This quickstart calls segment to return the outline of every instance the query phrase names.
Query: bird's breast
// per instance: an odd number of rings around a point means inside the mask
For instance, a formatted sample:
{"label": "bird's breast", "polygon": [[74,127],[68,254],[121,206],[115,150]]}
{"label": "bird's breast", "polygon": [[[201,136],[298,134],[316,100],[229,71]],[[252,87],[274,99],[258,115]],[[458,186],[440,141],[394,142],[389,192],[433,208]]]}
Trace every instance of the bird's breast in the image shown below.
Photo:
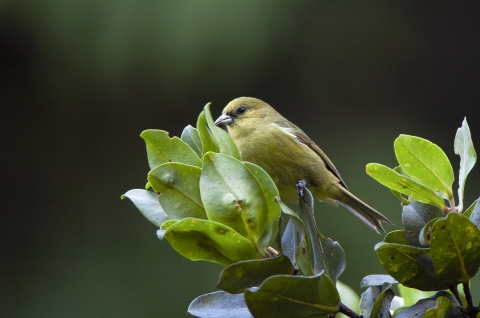
{"label": "bird's breast", "polygon": [[294,134],[287,129],[279,129],[278,125],[274,125],[263,129],[256,129],[254,133],[245,138],[238,138],[234,139],[243,160],[256,164],[263,168],[270,176],[277,186],[283,201],[296,201],[298,198],[295,187],[299,180],[305,180],[316,197],[320,199],[321,193],[325,191],[331,181],[331,173],[327,170],[324,162],[312,149],[297,140]]}

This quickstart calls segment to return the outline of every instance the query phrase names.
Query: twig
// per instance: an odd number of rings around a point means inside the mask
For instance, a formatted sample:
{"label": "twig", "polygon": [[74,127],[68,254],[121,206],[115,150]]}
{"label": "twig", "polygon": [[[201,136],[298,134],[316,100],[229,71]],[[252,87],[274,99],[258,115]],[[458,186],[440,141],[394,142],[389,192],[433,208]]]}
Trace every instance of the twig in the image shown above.
{"label": "twig", "polygon": [[469,316],[473,317],[477,317],[476,316],[479,311],[479,309],[474,306],[470,289],[468,283],[464,283],[463,286],[465,296],[467,303],[467,310],[469,314]]}
{"label": "twig", "polygon": [[341,302],[340,302],[338,306],[339,308],[339,312],[349,317],[356,318],[363,318],[363,315],[360,315],[356,313]]}
{"label": "twig", "polygon": [[461,307],[463,307],[463,302],[460,296],[457,285],[454,285],[449,287],[450,290]]}

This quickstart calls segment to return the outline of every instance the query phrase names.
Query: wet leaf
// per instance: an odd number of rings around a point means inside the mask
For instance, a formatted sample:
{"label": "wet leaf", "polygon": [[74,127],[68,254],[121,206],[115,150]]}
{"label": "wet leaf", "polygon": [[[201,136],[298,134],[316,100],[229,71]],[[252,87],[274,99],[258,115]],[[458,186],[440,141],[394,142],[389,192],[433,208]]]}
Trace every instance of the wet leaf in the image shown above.
{"label": "wet leaf", "polygon": [[264,281],[260,288],[256,290],[247,289],[245,292],[245,298],[247,305],[254,317],[270,318],[287,317],[312,317],[321,316],[338,312],[338,305],[340,301],[339,295],[333,282],[325,275],[322,273],[316,276],[310,277],[280,275],[271,277]]}
{"label": "wet leaf", "polygon": [[144,216],[144,217],[158,227],[160,227],[162,223],[168,220],[168,217],[163,210],[159,203],[157,195],[151,191],[140,189],[133,189],[128,191],[123,195],[122,194],[122,199],[127,198],[131,200],[138,209]]}
{"label": "wet leaf", "polygon": [[446,218],[436,221],[433,226],[431,232],[430,251],[436,274],[440,278],[448,285],[455,285],[461,283],[468,283],[469,279],[476,274],[480,265],[480,229],[463,215],[456,213],[449,213]]}
{"label": "wet leaf", "polygon": [[460,156],[459,186],[458,192],[459,201],[459,210],[461,211],[463,208],[464,188],[467,177],[470,172],[475,164],[477,159],[477,156],[473,144],[468,124],[467,123],[466,118],[463,119],[462,125],[457,131],[454,142],[454,148],[455,154]]}
{"label": "wet leaf", "polygon": [[229,265],[240,261],[252,259],[258,259],[258,256],[253,245],[244,237],[227,226],[213,221],[190,218],[187,218],[169,226],[165,234],[165,238],[176,251],[183,256],[193,261],[200,260],[208,261],[218,263],[224,265]]}
{"label": "wet leaf", "polygon": [[234,295],[221,291],[211,293],[202,295],[192,301],[188,308],[188,313],[196,317],[205,318],[222,318],[226,317],[233,318],[253,318],[246,305],[243,294]]}
{"label": "wet leaf", "polygon": [[199,182],[200,181],[201,169],[197,167],[179,163],[172,162],[163,164],[151,170],[148,175],[148,179],[156,193],[160,193],[158,199],[165,212],[170,218],[179,220],[188,217],[207,219],[200,195]]}
{"label": "wet leaf", "polygon": [[140,135],[144,140],[146,144],[148,161],[151,169],[168,162],[178,162],[199,167],[201,167],[201,160],[192,148],[178,137],[169,138],[168,132],[161,130],[145,130]]}
{"label": "wet leaf", "polygon": [[387,167],[380,164],[372,163],[367,165],[366,170],[368,175],[369,175],[380,183],[391,189],[409,196],[417,201],[429,204],[435,205],[443,210],[445,205],[443,199],[436,195],[434,191],[422,184],[406,176],[402,175]]}
{"label": "wet leaf", "polygon": [[183,141],[191,147],[199,157],[200,158],[203,154],[203,149],[200,137],[198,130],[190,125],[187,125],[182,132],[181,136],[181,140]]}
{"label": "wet leaf", "polygon": [[258,260],[251,260],[235,263],[227,267],[221,272],[219,281],[217,285],[218,288],[230,293],[242,293],[247,288],[260,285],[267,277],[275,275],[292,275],[294,271],[294,268],[288,257],[281,255],[276,257]]}
{"label": "wet leaf", "polygon": [[394,146],[396,157],[403,171],[409,175],[413,179],[433,190],[443,198],[448,200],[453,198],[452,187],[454,179],[453,169],[448,158],[441,148],[429,141],[418,137],[406,135],[401,135],[394,141]]}

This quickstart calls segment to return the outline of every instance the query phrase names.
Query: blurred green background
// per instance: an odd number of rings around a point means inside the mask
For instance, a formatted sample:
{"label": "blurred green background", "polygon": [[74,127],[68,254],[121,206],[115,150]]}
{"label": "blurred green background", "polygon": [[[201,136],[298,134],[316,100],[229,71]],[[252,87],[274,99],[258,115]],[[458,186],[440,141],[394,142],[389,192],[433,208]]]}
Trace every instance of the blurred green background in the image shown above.
{"label": "blurred green background", "polygon": [[[194,123],[203,106],[210,101],[215,117],[232,98],[252,95],[267,101],[315,140],[336,164],[351,191],[392,219],[396,225],[387,230],[400,228],[402,208],[390,192],[365,174],[365,164],[376,161],[394,167],[393,140],[401,133],[421,136],[443,147],[457,171],[459,160],[453,153],[453,138],[465,115],[469,121],[474,142],[480,150],[480,87],[480,6],[476,3],[418,3],[413,1],[364,3],[353,1],[135,1],[120,0],[78,1],[4,1],[0,1],[0,137],[2,177],[1,206],[0,317],[184,317],[190,301],[200,294],[214,291],[221,267],[215,264],[188,261],[174,252],[166,242],[156,239],[155,228],[128,201],[119,199],[128,189],[144,187],[148,170],[144,143],[138,136],[145,129],[158,128],[179,136],[184,126]],[[317,203],[317,221],[322,232],[340,242],[347,254],[347,268],[341,279],[360,292],[359,283],[365,274],[384,273],[372,248],[381,239],[344,209]],[[480,169],[475,168],[467,181],[466,205],[480,195]],[[474,302],[479,302],[480,286],[474,282]]]}

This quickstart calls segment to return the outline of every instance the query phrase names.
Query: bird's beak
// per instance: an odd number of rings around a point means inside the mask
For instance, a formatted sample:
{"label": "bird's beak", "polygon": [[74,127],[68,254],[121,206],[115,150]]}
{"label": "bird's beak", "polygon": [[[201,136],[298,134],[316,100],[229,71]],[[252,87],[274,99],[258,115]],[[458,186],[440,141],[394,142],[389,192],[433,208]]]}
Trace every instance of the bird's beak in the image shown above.
{"label": "bird's beak", "polygon": [[215,121],[215,125],[217,126],[222,125],[228,125],[233,122],[233,117],[227,114],[223,114]]}

